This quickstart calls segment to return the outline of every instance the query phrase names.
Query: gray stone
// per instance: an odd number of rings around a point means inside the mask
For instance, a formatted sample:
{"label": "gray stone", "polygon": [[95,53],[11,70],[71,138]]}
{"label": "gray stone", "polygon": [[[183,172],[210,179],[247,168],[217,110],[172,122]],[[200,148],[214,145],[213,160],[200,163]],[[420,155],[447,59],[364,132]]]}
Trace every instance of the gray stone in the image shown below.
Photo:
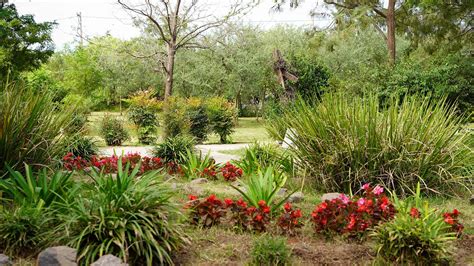
{"label": "gray stone", "polygon": [[3,254],[0,254],[0,266],[9,266],[13,264],[9,257]]}
{"label": "gray stone", "polygon": [[292,203],[296,203],[300,202],[304,200],[304,194],[301,192],[296,192],[292,194],[288,199],[288,201]]}
{"label": "gray stone", "polygon": [[194,184],[201,184],[208,183],[209,181],[208,179],[204,178],[198,178],[193,180],[189,183]]}
{"label": "gray stone", "polygon": [[91,266],[128,266],[128,264],[124,263],[121,259],[115,256],[111,255],[105,255],[101,257],[98,260],[91,264]]}
{"label": "gray stone", "polygon": [[321,200],[322,202],[323,200],[323,202],[327,200],[331,201],[332,199],[336,199],[340,197],[341,193],[326,193],[322,195]]}
{"label": "gray stone", "polygon": [[177,188],[177,184],[175,183],[171,183],[170,187],[172,188],[170,189],[176,190]]}
{"label": "gray stone", "polygon": [[44,250],[38,255],[37,266],[77,266],[76,260],[77,252],[75,249],[65,246],[58,246],[56,247],[51,247]]}
{"label": "gray stone", "polygon": [[280,189],[277,193],[278,196],[282,196],[286,194],[288,190],[285,188],[280,188]]}
{"label": "gray stone", "polygon": [[199,196],[203,195],[204,191],[203,188],[200,187],[195,185],[189,184],[184,187],[184,189],[185,193],[194,195]]}

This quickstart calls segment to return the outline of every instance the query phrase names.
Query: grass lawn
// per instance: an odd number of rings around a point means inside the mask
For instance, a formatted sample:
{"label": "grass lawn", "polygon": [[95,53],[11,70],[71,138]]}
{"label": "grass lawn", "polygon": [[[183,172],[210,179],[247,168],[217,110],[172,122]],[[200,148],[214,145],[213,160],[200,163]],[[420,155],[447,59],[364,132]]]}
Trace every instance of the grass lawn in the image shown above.
{"label": "grass lawn", "polygon": [[[238,122],[231,137],[232,143],[248,143],[256,141],[269,141],[271,140],[264,127],[264,121],[260,118],[257,122],[257,118],[238,118]],[[126,112],[122,112],[122,116],[119,112],[93,112],[89,115],[87,125],[88,135],[96,139],[99,146],[106,146],[105,142],[100,135],[100,122],[106,114],[115,116],[123,121],[126,128],[132,138],[124,143],[125,146],[133,146],[142,145],[138,142],[136,126],[127,119]],[[215,134],[210,134],[208,140],[204,144],[214,144],[219,143],[219,137]],[[158,134],[160,136],[159,141],[161,141],[163,127],[159,127]]]}

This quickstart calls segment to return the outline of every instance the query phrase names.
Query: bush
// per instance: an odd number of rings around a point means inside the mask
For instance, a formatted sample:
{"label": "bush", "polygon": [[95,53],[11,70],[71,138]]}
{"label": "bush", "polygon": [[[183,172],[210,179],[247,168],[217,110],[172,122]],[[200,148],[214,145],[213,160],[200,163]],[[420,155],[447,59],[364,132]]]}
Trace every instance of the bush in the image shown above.
{"label": "bush", "polygon": [[122,145],[123,142],[129,139],[129,136],[123,125],[122,121],[112,116],[108,115],[107,115],[103,118],[102,122],[101,131],[102,136],[106,142],[107,145],[114,146],[118,146]]}
{"label": "bush", "polygon": [[76,135],[79,133],[80,133],[84,132],[86,125],[87,121],[87,117],[86,114],[82,113],[74,113],[72,117],[71,122],[65,130],[66,133],[70,135]]}
{"label": "bush", "polygon": [[427,202],[423,202],[419,196],[419,188],[416,196],[403,201],[396,201],[397,214],[393,220],[377,227],[373,235],[377,243],[377,252],[380,257],[388,261],[400,263],[404,264],[409,263],[413,263],[417,265],[428,265],[442,263],[449,259],[451,254],[453,245],[452,241],[456,238],[456,233],[450,231],[450,225],[444,221],[442,216],[434,209],[430,208]]}
{"label": "bush", "polygon": [[155,137],[158,125],[157,111],[161,108],[160,104],[156,98],[153,98],[150,92],[144,91],[146,92],[140,92],[136,94],[128,100],[130,106],[128,111],[128,115],[130,119],[138,128],[138,138],[140,143],[147,144],[151,144],[156,141],[156,137]]}
{"label": "bush", "polygon": [[153,151],[153,155],[162,159],[166,163],[172,162],[180,164],[186,161],[187,150],[194,150],[194,141],[191,137],[184,135],[178,135],[178,136],[166,138],[163,143],[158,144]]}
{"label": "bush", "polygon": [[187,101],[187,116],[189,117],[190,125],[189,133],[195,138],[198,143],[201,143],[207,139],[207,135],[209,131],[209,118],[205,106],[201,100],[197,98],[189,98]]}
{"label": "bush", "polygon": [[265,235],[255,240],[251,252],[252,262],[256,265],[288,265],[290,261],[291,251],[289,247],[287,246],[286,239],[282,237],[274,237]]}
{"label": "bush", "polygon": [[271,166],[277,171],[283,172],[292,177],[294,173],[294,166],[293,159],[289,152],[280,148],[276,145],[272,144],[263,144],[256,142],[245,149],[244,155],[240,160],[239,164],[243,164],[246,175],[251,174],[255,172],[260,169],[265,169]]}
{"label": "bush", "polygon": [[207,107],[212,131],[220,136],[220,143],[228,143],[229,141],[228,137],[233,133],[234,123],[234,119],[236,115],[236,110],[235,106],[227,101],[223,98],[217,98],[217,97],[209,100]]}
{"label": "bush", "polygon": [[51,96],[47,93],[36,94],[19,85],[6,85],[4,89],[0,91],[0,177],[6,172],[5,165],[9,165],[14,168],[22,168],[24,163],[32,165],[51,165],[54,158],[62,157],[66,144],[66,139],[61,130],[67,128],[71,120],[73,110],[65,107],[58,106],[52,101]]}
{"label": "bush", "polygon": [[46,214],[47,210],[41,206],[36,206],[29,204],[22,204],[17,207],[7,208],[0,209],[0,245],[2,248],[2,252],[10,256],[28,257],[36,255],[47,243],[48,239],[47,234],[51,224],[49,219]]}
{"label": "bush", "polygon": [[217,179],[217,171],[214,159],[211,158],[209,152],[207,155],[203,156],[201,151],[198,155],[191,150],[187,150],[185,155],[183,154],[184,161],[181,165],[182,171],[184,176],[189,180],[191,180],[199,177],[204,178],[212,179],[213,180]]}
{"label": "bush", "polygon": [[91,160],[92,156],[97,155],[97,154],[99,150],[97,146],[95,141],[92,138],[88,137],[78,134],[77,134],[68,138],[69,146],[68,144],[67,151],[69,152],[76,156],[80,156],[82,158],[86,160]]}
{"label": "bush", "polygon": [[169,97],[165,102],[163,108],[163,112],[164,134],[165,138],[174,137],[179,135],[183,135],[189,133],[190,123],[189,118],[186,114],[186,103],[182,99],[175,97]]}
{"label": "bush", "polygon": [[180,212],[170,200],[173,193],[160,182],[157,172],[148,172],[139,178],[135,175],[139,172],[139,164],[129,173],[128,164],[124,169],[119,159],[118,164],[119,171],[116,178],[102,173],[93,172],[93,184],[85,194],[76,198],[75,202],[70,205],[69,213],[60,217],[65,220],[56,230],[65,232],[60,239],[78,250],[77,258],[78,263],[88,265],[104,254],[113,254],[119,257],[127,263],[137,265],[172,264],[173,253],[186,239],[181,229],[181,225],[176,222]]}
{"label": "bush", "polygon": [[468,134],[460,131],[462,118],[457,116],[454,109],[449,107],[444,101],[436,102],[417,97],[408,97],[402,102],[393,99],[383,108],[375,95],[364,98],[347,97],[342,94],[326,94],[316,106],[300,101],[287,111],[278,121],[295,130],[295,134],[290,138],[293,143],[291,148],[299,165],[306,169],[316,187],[328,191],[343,191],[348,192],[366,182],[380,183],[391,190],[402,192],[411,190],[421,179],[426,193],[456,193],[461,188],[471,186],[472,179],[469,179],[468,167],[474,164],[474,155],[468,146]]}

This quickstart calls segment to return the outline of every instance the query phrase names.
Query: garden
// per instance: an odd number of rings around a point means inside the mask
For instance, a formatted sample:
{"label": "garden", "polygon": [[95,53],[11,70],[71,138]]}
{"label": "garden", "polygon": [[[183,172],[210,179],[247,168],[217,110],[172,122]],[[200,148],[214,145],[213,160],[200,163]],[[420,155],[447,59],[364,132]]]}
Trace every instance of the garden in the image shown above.
{"label": "garden", "polygon": [[[195,33],[183,14],[177,36],[166,16],[169,7],[166,1],[155,6],[159,20],[119,0],[121,7],[155,21],[147,26],[165,30],[160,23],[168,23],[170,32],[158,34],[162,46],[181,40],[185,44],[201,43],[215,46],[215,51],[184,48],[178,52],[175,81],[170,83],[170,65],[156,78],[157,72],[147,72],[150,61],[118,52],[110,47],[150,52],[150,37],[145,30],[140,38],[124,41],[108,36],[99,37],[87,44],[61,51],[31,49],[27,56],[10,42],[22,34],[31,38],[17,38],[18,43],[28,42],[36,36],[34,43],[50,44],[53,24],[35,22],[32,16],[18,14],[14,4],[0,3],[0,36],[8,35],[11,41],[0,40],[0,172],[0,265],[393,265],[470,265],[474,263],[474,153],[472,73],[462,67],[469,65],[465,52],[472,36],[468,34],[456,43],[441,43],[436,50],[431,43],[396,33],[402,51],[397,58],[398,62],[387,60],[391,53],[363,23],[326,31],[326,36],[293,28],[263,30],[234,25],[216,27],[216,31],[187,39]],[[283,56],[270,66],[272,51],[282,46]],[[427,2],[417,7],[420,12],[441,12]],[[350,16],[359,16],[358,10],[338,5]],[[365,51],[346,50],[361,43]],[[291,33],[302,38],[283,37],[282,32]],[[233,147],[237,148],[216,151],[216,147]],[[327,48],[325,55],[315,54]]]}

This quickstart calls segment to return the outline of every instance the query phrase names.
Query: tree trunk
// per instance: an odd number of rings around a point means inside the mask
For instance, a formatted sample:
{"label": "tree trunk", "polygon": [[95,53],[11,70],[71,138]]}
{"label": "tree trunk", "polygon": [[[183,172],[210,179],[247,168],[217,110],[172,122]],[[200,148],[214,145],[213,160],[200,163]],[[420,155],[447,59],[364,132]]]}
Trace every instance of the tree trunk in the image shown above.
{"label": "tree trunk", "polygon": [[387,28],[387,45],[389,53],[389,61],[391,65],[395,64],[396,51],[395,36],[395,4],[396,0],[389,0],[386,18]]}
{"label": "tree trunk", "polygon": [[171,44],[168,44],[167,58],[167,62],[165,72],[165,76],[166,80],[165,81],[165,91],[164,98],[166,99],[170,96],[172,95],[173,81],[173,76],[175,59],[176,49],[175,45],[173,43],[169,43]]}

